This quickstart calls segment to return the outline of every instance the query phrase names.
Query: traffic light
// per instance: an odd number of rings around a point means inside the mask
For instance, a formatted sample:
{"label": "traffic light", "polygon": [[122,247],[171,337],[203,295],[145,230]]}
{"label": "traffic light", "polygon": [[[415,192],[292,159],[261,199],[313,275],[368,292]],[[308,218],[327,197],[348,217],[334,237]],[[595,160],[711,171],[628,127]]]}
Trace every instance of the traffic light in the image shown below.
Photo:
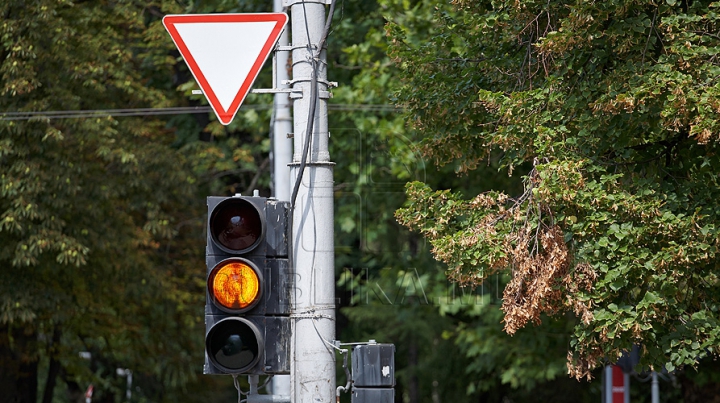
{"label": "traffic light", "polygon": [[204,374],[288,374],[290,370],[290,341],[291,331],[289,319],[291,294],[288,254],[288,215],[289,203],[261,197],[212,197],[207,197],[208,213],[206,256],[207,274],[205,321],[206,325]]}

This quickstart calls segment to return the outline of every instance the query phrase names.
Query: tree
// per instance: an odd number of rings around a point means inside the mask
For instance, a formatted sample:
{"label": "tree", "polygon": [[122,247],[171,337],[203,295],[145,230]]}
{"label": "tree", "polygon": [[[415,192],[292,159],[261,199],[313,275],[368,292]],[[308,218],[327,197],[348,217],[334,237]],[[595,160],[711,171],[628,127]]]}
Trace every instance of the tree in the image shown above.
{"label": "tree", "polygon": [[[62,394],[54,386],[60,380],[66,384],[70,400],[78,398],[89,382],[95,384],[95,399],[110,401],[125,391],[125,380],[117,376],[116,367],[134,370],[135,397],[157,400],[208,400],[208,385],[222,384],[223,377],[196,377],[202,369],[205,270],[203,260],[205,197],[209,194],[233,194],[261,188],[266,195],[269,181],[267,132],[270,111],[258,96],[249,96],[232,127],[224,127],[208,114],[199,115],[124,117],[102,112],[89,118],[79,118],[73,113],[22,118],[24,112],[130,109],[202,104],[203,97],[189,95],[195,84],[160,21],[165,14],[267,11],[267,1],[219,1],[183,4],[170,1],[108,3],[104,2],[4,2],[0,8],[4,20],[0,30],[0,157],[2,192],[0,199],[0,344],[2,389],[10,399],[34,402],[39,389],[45,402]],[[259,85],[270,85],[269,70],[258,79]],[[81,350],[92,353],[88,363],[77,355]],[[235,393],[231,379],[226,384]]]}
{"label": "tree", "polygon": [[388,44],[383,27],[385,20],[393,21],[411,31],[405,41],[414,45],[423,43],[428,32],[433,34],[436,2],[403,2],[381,1],[377,4],[367,3],[344,7],[344,15],[329,38],[330,79],[344,84],[334,91],[333,104],[375,104],[360,111],[331,111],[331,156],[337,163],[335,170],[336,194],[336,267],[342,269],[338,274],[341,300],[340,333],[343,341],[375,340],[395,343],[398,383],[397,396],[407,402],[454,401],[499,401],[505,399],[525,400],[550,395],[559,388],[568,392],[568,401],[580,401],[590,394],[587,387],[564,377],[568,337],[568,321],[545,322],[539,329],[523,329],[513,338],[503,337],[494,283],[502,286],[506,280],[498,275],[482,289],[472,291],[447,283],[443,265],[431,259],[430,246],[420,237],[398,226],[391,213],[402,205],[405,199],[403,188],[407,181],[421,180],[433,186],[476,192],[492,187],[516,191],[522,189],[520,180],[482,173],[473,177],[458,177],[452,167],[435,167],[426,161],[416,144],[416,132],[406,125],[407,118],[401,110],[384,107],[397,87],[400,70],[387,56]]}
{"label": "tree", "polygon": [[[43,403],[52,401],[57,380],[66,382],[69,394],[77,396],[92,382],[96,387],[96,398],[107,402],[125,390],[124,381],[116,375],[116,367],[135,370],[136,384],[148,384],[147,395],[185,382],[195,376],[190,364],[202,359],[196,346],[202,338],[185,332],[185,327],[202,327],[201,315],[194,312],[196,278],[186,269],[203,260],[186,247],[202,229],[197,216],[203,202],[193,200],[193,178],[189,175],[182,155],[170,146],[175,135],[154,117],[114,117],[100,114],[86,118],[35,116],[27,118],[12,113],[0,115],[0,315],[0,387],[9,401],[35,403],[40,389]],[[0,27],[0,110],[12,112],[65,111],[167,106],[167,96],[157,79],[157,68],[171,73],[167,49],[151,40],[160,27],[156,6],[143,7],[133,3],[5,2],[0,6],[3,21]],[[90,363],[78,356],[83,351],[92,353]],[[38,374],[41,366],[48,373]]]}
{"label": "tree", "polygon": [[428,237],[436,258],[448,264],[448,275],[460,284],[477,286],[495,272],[511,276],[503,294],[504,330],[512,336],[530,323],[539,324],[545,314],[572,313],[576,318],[567,362],[569,373],[577,378],[590,377],[592,369],[638,343],[642,350],[641,367],[661,370],[696,365],[705,357],[718,355],[718,227],[718,104],[718,19],[716,3],[693,1],[615,1],[597,2],[525,1],[455,1],[453,8],[438,7],[435,26],[421,46],[407,38],[425,32],[396,24],[390,26],[391,54],[402,71],[403,86],[397,96],[422,138],[424,154],[469,176],[496,162],[506,174],[522,173],[523,190],[513,194],[491,187],[468,199],[451,190],[434,190],[418,181],[407,186],[408,203],[396,213],[400,222]]}

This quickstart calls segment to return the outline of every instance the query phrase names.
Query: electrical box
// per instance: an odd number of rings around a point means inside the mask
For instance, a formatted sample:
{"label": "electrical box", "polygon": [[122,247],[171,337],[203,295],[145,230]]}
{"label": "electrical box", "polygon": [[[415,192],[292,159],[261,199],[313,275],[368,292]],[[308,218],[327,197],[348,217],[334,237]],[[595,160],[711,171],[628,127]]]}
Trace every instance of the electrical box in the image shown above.
{"label": "electrical box", "polygon": [[352,391],[351,402],[354,403],[394,403],[394,389],[390,388],[381,388],[377,389],[367,388],[356,388],[354,387]]}
{"label": "electrical box", "polygon": [[375,388],[382,387],[391,388],[395,386],[394,363],[394,356],[395,348],[393,344],[368,344],[356,346],[353,350],[352,355],[352,367],[353,385],[356,387],[366,387]]}
{"label": "electrical box", "polygon": [[352,372],[353,386],[351,399],[352,403],[394,403],[395,370],[394,357],[395,348],[393,344],[379,344],[372,342],[368,344],[355,346],[352,353]]}

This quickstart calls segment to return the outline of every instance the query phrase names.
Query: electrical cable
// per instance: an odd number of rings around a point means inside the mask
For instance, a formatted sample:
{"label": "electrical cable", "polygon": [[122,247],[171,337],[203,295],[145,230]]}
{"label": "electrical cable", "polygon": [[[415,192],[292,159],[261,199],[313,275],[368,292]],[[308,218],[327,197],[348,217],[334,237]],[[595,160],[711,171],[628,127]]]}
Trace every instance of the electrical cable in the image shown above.
{"label": "electrical cable", "polygon": [[244,392],[242,391],[238,381],[237,374],[232,374],[233,382],[234,385],[238,392],[238,403],[241,403],[245,400],[242,400],[242,396],[248,395],[249,392]]}
{"label": "electrical cable", "polygon": [[340,401],[340,396],[341,392],[348,392],[352,383],[352,377],[350,372],[348,368],[347,361],[349,351],[346,349],[341,349],[339,354],[343,355],[343,367],[346,377],[346,386],[338,386],[336,389],[336,402],[339,403]]}
{"label": "electrical cable", "polygon": [[309,319],[312,319],[313,327],[316,332],[322,341],[328,346],[336,350],[341,351],[343,351],[333,343],[324,338],[316,326],[316,319],[317,318],[313,317]]}
{"label": "electrical cable", "polygon": [[[211,113],[212,109],[208,106],[197,106],[195,107],[142,108],[106,109],[86,110],[47,111],[9,112],[0,112],[0,121],[17,121],[46,118],[47,119],[72,119],[102,117],[154,116]],[[328,104],[328,110],[346,111],[391,112],[402,112],[403,109],[392,105],[378,104]],[[271,109],[275,106],[271,104],[250,104],[241,106],[240,110],[266,110]]]}
{"label": "electrical cable", "polygon": [[[344,19],[344,0],[341,1],[340,16],[340,20],[338,24],[336,25],[342,25],[342,23]],[[335,28],[333,28],[328,34],[328,36],[334,32],[335,30]]]}
{"label": "electrical cable", "polygon": [[332,0],[329,9],[328,14],[324,28],[322,37],[318,47],[318,52],[317,56],[319,56],[322,49],[325,45],[330,29],[333,17],[336,1]]}
{"label": "electrical cable", "polygon": [[[86,118],[115,116],[119,117],[134,116],[148,116],[207,113],[212,111],[210,107],[197,106],[199,107],[181,107],[159,108],[134,108],[112,109],[51,111],[6,112],[0,112],[0,120],[10,121],[17,120],[27,120],[44,118],[51,119],[63,119]],[[266,105],[254,105],[247,107],[257,110],[270,108]]]}
{"label": "electrical cable", "polygon": [[211,107],[194,106],[196,107],[182,107],[160,108],[130,108],[108,109],[82,110],[45,111],[28,111],[8,112],[4,112],[3,115],[14,116],[22,116],[26,115],[30,116],[41,115],[52,115],[79,114],[108,113],[116,113],[120,114],[125,113],[162,112],[164,111],[179,112],[192,111],[198,109],[202,109],[202,111],[209,111]]}
{"label": "electrical cable", "polygon": [[291,209],[294,210],[297,196],[306,164],[307,162],[307,156],[311,142],[315,111],[318,100],[317,93],[317,66],[314,56],[311,56],[311,62],[313,67],[311,81],[309,114],[305,134],[305,139],[302,151],[301,162],[299,168],[299,172],[294,185],[291,198]]}
{"label": "electrical cable", "polygon": [[258,386],[258,390],[262,389],[263,388],[273,379],[274,375],[269,375],[262,384]]}
{"label": "electrical cable", "polygon": [[304,0],[301,2],[303,9],[303,16],[307,39],[308,41],[307,45],[308,51],[311,55],[312,57],[312,47],[310,39],[310,35],[309,26],[307,18],[306,2]]}

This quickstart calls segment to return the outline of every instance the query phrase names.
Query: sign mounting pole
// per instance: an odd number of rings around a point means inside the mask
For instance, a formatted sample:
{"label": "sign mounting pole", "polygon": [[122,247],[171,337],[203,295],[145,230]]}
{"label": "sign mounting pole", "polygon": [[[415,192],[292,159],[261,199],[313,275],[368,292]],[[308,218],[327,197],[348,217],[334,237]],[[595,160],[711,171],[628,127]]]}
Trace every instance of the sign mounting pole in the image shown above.
{"label": "sign mounting pole", "polygon": [[[288,135],[292,133],[291,105],[288,93],[275,93],[274,98],[274,119],[271,125],[273,173],[272,179],[274,196],[281,201],[290,201],[292,185],[290,181],[290,169],[289,165],[292,160],[292,141]],[[275,88],[286,89],[288,85],[284,84],[289,78],[288,65],[289,51],[275,51]],[[291,375],[276,375],[271,382],[271,388],[274,395],[290,396],[291,386]],[[289,43],[288,31],[284,30],[277,43],[278,47],[286,47]],[[283,12],[282,0],[273,0],[273,12]]]}

